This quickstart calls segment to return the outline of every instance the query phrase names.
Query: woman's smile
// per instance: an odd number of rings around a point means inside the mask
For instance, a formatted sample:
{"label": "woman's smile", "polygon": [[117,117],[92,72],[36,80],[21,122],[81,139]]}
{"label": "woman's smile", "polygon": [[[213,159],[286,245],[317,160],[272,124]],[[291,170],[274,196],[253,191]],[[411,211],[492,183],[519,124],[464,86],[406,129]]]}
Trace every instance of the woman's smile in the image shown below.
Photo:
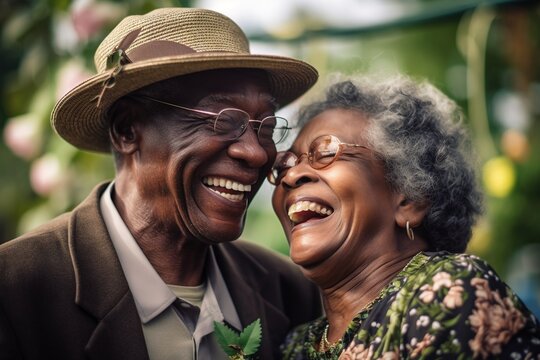
{"label": "woman's smile", "polygon": [[296,225],[309,221],[314,220],[318,220],[323,219],[329,216],[333,213],[333,209],[329,205],[322,204],[316,201],[304,200],[299,200],[290,205],[288,209],[288,215],[293,224]]}

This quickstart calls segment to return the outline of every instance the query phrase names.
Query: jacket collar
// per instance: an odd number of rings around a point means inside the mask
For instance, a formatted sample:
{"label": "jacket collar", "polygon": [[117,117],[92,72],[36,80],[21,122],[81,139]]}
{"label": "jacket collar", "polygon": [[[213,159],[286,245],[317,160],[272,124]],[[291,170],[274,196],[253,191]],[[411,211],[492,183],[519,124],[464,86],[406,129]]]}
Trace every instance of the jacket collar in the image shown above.
{"label": "jacket collar", "polygon": [[[282,343],[283,338],[290,326],[290,321],[284,313],[266,299],[273,298],[277,299],[281,297],[280,290],[276,277],[270,276],[269,271],[254,258],[240,247],[233,244],[221,244],[214,247],[216,258],[232,298],[237,309],[240,320],[244,328],[260,317],[262,328],[262,339],[259,351],[260,359],[271,359],[278,358],[279,354],[272,353]],[[268,291],[277,292],[274,294],[267,293]],[[247,267],[251,271],[244,271]]]}
{"label": "jacket collar", "polygon": [[[68,242],[76,279],[76,293],[75,302],[84,310],[97,319],[98,323],[85,349],[91,359],[110,359],[127,358],[137,360],[148,359],[144,337],[135,304],[99,209],[99,200],[109,183],[102,183],[96,187],[86,200],[81,203],[72,213],[69,226]],[[283,340],[281,336],[286,333],[290,323],[288,317],[265,298],[279,298],[282,294],[269,294],[264,292],[280,290],[276,278],[269,275],[269,271],[247,252],[233,244],[221,244],[214,247],[216,259],[234,303],[243,328],[260,317],[263,331],[260,351],[261,359],[272,359],[277,355],[272,353]],[[247,267],[251,271],[243,271]]]}
{"label": "jacket collar", "polygon": [[139,359],[148,359],[146,347],[139,318],[118,258],[115,252],[99,209],[99,198],[107,186],[107,182],[97,186],[85,201],[80,204],[73,212],[70,220],[68,232],[68,243],[74,269],[76,285],[75,303],[95,318],[98,323],[85,349],[91,359],[116,359],[120,358]]}

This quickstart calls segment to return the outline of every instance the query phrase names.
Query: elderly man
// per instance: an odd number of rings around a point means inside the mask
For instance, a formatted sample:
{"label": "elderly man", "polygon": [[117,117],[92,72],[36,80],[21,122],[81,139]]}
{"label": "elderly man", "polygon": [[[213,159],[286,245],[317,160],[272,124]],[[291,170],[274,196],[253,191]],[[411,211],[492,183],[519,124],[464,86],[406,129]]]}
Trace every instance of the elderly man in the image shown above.
{"label": "elderly man", "polygon": [[117,174],[113,182],[99,185],[76,209],[25,235],[0,246],[0,359],[218,359],[227,357],[213,335],[215,320],[239,331],[259,318],[263,334],[257,356],[262,359],[278,358],[277,348],[290,328],[320,315],[320,300],[314,287],[285,259],[253,244],[232,241],[241,236],[247,207],[276,157],[276,144],[288,130],[286,119],[275,116],[275,110],[300,96],[315,83],[318,74],[311,66],[295,59],[250,54],[245,35],[230,19],[209,10],[168,8],[124,19],[99,46],[95,58],[98,74],[76,87],[56,104],[51,122],[59,135],[80,149],[114,153]]}

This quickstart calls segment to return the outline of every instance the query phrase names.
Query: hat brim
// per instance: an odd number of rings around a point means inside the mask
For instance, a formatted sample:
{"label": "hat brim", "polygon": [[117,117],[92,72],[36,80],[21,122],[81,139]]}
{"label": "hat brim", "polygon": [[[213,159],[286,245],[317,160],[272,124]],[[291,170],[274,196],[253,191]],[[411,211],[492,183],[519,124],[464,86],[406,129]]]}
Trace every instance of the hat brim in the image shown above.
{"label": "hat brim", "polygon": [[75,87],[58,101],[52,112],[51,119],[52,126],[59,135],[74,146],[84,150],[100,152],[110,152],[110,144],[108,132],[109,127],[105,114],[113,103],[120,98],[145,86],[174,77],[208,70],[240,68],[253,69],[260,69],[267,72],[270,84],[270,89],[280,106],[285,106],[299,97],[315,84],[318,76],[317,71],[310,65],[301,61],[284,57],[266,55],[199,53],[196,54],[153,59],[125,65],[116,77],[115,85],[106,89],[98,109],[96,99],[102,91],[104,82],[110,75],[112,70],[92,77]]}

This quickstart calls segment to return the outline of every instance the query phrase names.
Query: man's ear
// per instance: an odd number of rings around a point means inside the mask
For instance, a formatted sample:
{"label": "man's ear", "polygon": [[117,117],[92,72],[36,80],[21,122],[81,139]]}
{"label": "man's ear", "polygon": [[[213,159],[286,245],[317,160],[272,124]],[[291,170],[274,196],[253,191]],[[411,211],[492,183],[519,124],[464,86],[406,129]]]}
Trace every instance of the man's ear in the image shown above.
{"label": "man's ear", "polygon": [[395,220],[399,227],[405,228],[408,221],[412,228],[420,226],[429,208],[429,203],[424,203],[416,202],[408,199],[402,194],[397,194],[397,207],[395,215]]}
{"label": "man's ear", "polygon": [[110,128],[110,138],[112,146],[120,153],[126,155],[131,154],[138,150],[140,137],[136,125],[130,117],[128,113],[117,116],[113,119]]}

